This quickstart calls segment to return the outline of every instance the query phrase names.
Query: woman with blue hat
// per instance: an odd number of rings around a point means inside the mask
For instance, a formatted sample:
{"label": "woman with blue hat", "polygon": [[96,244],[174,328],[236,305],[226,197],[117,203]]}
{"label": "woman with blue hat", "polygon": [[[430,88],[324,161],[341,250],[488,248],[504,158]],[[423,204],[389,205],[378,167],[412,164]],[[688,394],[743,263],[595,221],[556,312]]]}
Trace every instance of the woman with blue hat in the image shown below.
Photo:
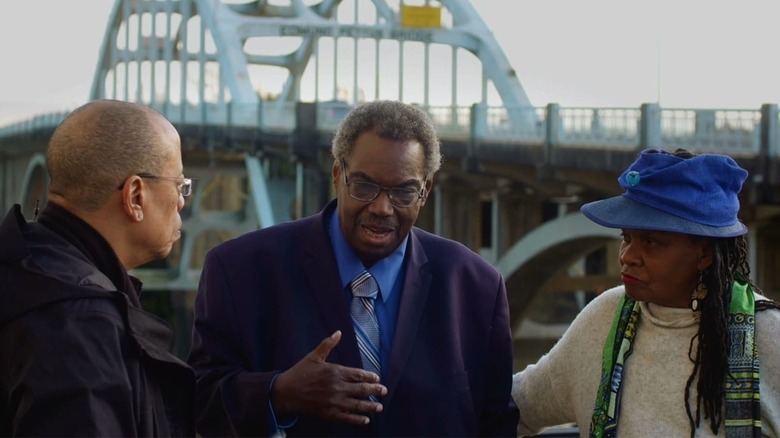
{"label": "woman with blue hat", "polygon": [[543,427],[575,422],[583,436],[780,436],[780,320],[779,304],[762,296],[751,280],[744,235],[748,230],[738,219],[740,191],[748,173],[728,156],[712,154],[695,155],[681,148],[673,153],[648,148],[617,180],[625,192],[620,196],[588,203],[580,207],[584,216],[605,227],[621,229],[620,261],[623,284],[599,295],[583,309],[551,351],[534,364],[514,376],[513,396],[520,409],[520,435],[535,433]]}

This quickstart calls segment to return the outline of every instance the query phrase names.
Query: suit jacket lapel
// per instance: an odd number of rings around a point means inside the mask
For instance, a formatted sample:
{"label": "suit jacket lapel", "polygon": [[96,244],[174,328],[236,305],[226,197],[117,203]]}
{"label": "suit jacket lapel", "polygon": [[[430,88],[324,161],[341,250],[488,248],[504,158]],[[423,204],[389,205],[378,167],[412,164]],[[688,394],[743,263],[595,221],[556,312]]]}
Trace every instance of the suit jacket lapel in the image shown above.
{"label": "suit jacket lapel", "polygon": [[393,395],[407,362],[414,343],[430,289],[431,275],[425,268],[427,261],[427,256],[413,229],[409,239],[409,247],[407,251],[408,259],[405,268],[405,274],[400,305],[387,374],[383,380],[388,389],[388,393],[385,399],[388,403]]}
{"label": "suit jacket lapel", "polygon": [[341,330],[342,337],[339,343],[330,354],[328,362],[338,362],[350,367],[362,367],[362,363],[350,317],[348,308],[345,303],[337,266],[327,231],[327,221],[336,203],[330,203],[313,221],[309,222],[309,226],[305,231],[307,237],[301,241],[306,242],[302,264],[302,268],[308,285],[307,293],[311,293],[328,332],[317,343],[337,330]]}

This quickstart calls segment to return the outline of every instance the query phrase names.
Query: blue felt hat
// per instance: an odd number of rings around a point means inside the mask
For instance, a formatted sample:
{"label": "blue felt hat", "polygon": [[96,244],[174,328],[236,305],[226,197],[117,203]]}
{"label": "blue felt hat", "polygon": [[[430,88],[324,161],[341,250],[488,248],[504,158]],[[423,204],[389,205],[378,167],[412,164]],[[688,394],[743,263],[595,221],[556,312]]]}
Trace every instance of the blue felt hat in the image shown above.
{"label": "blue felt hat", "polygon": [[748,174],[731,157],[714,154],[704,154],[685,159],[662,150],[648,149],[641,152],[640,156],[617,180],[625,191],[624,195],[584,204],[580,212],[593,221],[608,228],[655,230],[714,237],[732,237],[746,234],[747,228],[738,220],[739,204],[738,195]]}

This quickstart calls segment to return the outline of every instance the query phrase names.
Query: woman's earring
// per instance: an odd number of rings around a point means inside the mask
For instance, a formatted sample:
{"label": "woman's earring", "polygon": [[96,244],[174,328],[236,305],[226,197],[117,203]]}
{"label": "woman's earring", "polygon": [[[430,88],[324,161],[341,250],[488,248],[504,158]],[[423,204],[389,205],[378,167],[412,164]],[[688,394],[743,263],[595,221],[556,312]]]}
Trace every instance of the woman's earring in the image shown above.
{"label": "woman's earring", "polygon": [[701,316],[701,307],[703,299],[707,296],[707,289],[704,283],[703,278],[703,272],[699,272],[699,277],[698,282],[692,294],[690,307],[693,312],[694,318],[698,324],[700,320]]}

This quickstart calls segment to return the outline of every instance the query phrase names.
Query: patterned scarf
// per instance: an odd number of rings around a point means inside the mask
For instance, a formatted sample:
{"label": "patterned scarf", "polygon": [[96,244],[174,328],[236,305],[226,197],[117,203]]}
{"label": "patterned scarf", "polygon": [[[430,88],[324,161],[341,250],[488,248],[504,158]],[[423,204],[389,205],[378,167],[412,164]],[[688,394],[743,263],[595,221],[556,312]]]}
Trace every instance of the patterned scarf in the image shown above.
{"label": "patterned scarf", "polygon": [[[726,415],[725,428],[727,437],[736,436],[761,436],[761,415],[759,391],[759,364],[757,347],[755,343],[755,304],[753,291],[743,276],[737,275],[732,290],[732,298],[729,310],[728,329],[730,344],[728,355],[728,375],[725,382]],[[617,308],[603,350],[602,374],[590,427],[590,437],[616,437],[619,414],[623,371],[626,360],[631,353],[640,311],[639,303],[624,294]]]}

